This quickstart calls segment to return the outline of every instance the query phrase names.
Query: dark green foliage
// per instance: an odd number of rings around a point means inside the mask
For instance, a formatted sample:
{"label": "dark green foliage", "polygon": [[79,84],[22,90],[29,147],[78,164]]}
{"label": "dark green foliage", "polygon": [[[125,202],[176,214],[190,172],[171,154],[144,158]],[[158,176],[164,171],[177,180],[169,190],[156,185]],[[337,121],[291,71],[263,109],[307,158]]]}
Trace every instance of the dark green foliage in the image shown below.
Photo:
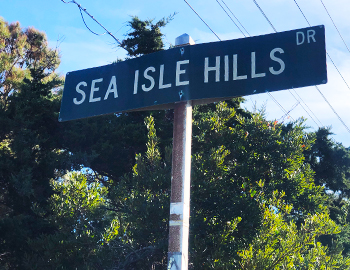
{"label": "dark green foliage", "polygon": [[3,104],[6,104],[9,96],[18,91],[23,79],[32,77],[31,70],[35,70],[37,74],[41,73],[45,76],[49,76],[58,66],[60,62],[57,50],[53,50],[48,48],[45,34],[33,28],[21,29],[19,22],[9,24],[0,17],[0,99]]}
{"label": "dark green foliage", "polygon": [[[215,260],[220,260],[225,266],[225,262],[231,265],[237,257],[237,252],[251,242],[260,226],[262,215],[259,206],[259,201],[255,198],[261,189],[260,184],[264,183],[263,191],[265,195],[264,200],[269,199],[275,189],[286,193],[285,200],[294,205],[293,212],[294,219],[297,220],[307,213],[312,213],[316,211],[319,204],[326,201],[322,196],[322,188],[314,185],[310,166],[304,163],[303,150],[312,144],[305,136],[301,123],[288,127],[276,122],[269,122],[259,115],[252,115],[247,118],[235,114],[235,109],[224,103],[219,103],[214,110],[197,109],[194,114],[193,147],[193,166],[191,211],[191,231],[192,239],[191,244],[193,248],[192,257],[194,268],[202,267],[209,268],[213,265]],[[227,224],[234,224],[234,220],[238,217],[242,218],[235,231]]]}
{"label": "dark green foliage", "polygon": [[293,220],[290,221],[288,217],[291,214],[292,206],[285,203],[282,198],[284,194],[274,192],[268,201],[260,202],[260,207],[263,213],[262,225],[258,233],[248,248],[238,253],[240,257],[239,265],[242,270],[258,269],[256,270],[273,269],[347,269],[350,267],[350,259],[342,256],[340,251],[330,250],[317,241],[321,235],[334,235],[340,233],[340,228],[334,221],[330,219],[326,208],[324,208],[318,213],[307,215],[299,227]]}
{"label": "dark green foliage", "polygon": [[133,17],[129,23],[129,25],[133,30],[127,34],[128,37],[122,41],[120,47],[126,49],[130,57],[136,57],[158,51],[163,50],[164,45],[162,39],[163,35],[160,30],[160,28],[165,26],[172,20],[176,13],[166,18],[161,19],[161,20],[154,24],[152,20],[148,20],[142,21],[137,16]]}
{"label": "dark green foliage", "polygon": [[144,119],[149,115],[153,115],[160,127],[158,132],[164,138],[159,142],[162,149],[171,142],[172,126],[172,112],[164,111],[157,112],[138,112],[124,113],[116,115],[110,115],[62,123],[62,142],[65,149],[72,153],[72,157],[77,162],[91,169],[102,177],[108,177],[117,183],[124,174],[131,172],[133,166],[135,162],[135,154],[146,152],[147,130],[144,124]]}
{"label": "dark green foliage", "polygon": [[[2,209],[6,210],[2,214],[1,229],[0,237],[3,241],[0,249],[7,255],[16,257],[16,260],[21,260],[22,254],[27,245],[26,240],[51,231],[52,228],[34,209],[46,209],[48,199],[53,192],[48,180],[55,177],[61,170],[65,170],[65,160],[67,156],[64,152],[59,150],[59,138],[55,137],[55,133],[59,130],[56,113],[59,103],[54,95],[47,93],[52,89],[52,85],[57,85],[57,80],[46,84],[31,81],[22,85],[22,91],[11,96],[6,113],[8,123],[9,123],[5,138],[1,142],[0,179],[3,190],[1,198]],[[13,244],[20,246],[19,250]],[[34,84],[35,88],[30,87]],[[35,92],[42,91],[42,93]]]}
{"label": "dark green foliage", "polygon": [[156,134],[153,117],[147,117],[145,121],[148,131],[147,152],[143,155],[140,154],[136,155],[136,163],[133,168],[133,173],[122,178],[112,189],[111,200],[111,204],[120,218],[122,227],[124,231],[124,239],[125,245],[130,245],[130,250],[124,253],[124,257],[119,265],[120,269],[163,269],[166,267],[167,249],[169,203],[171,160],[171,149],[166,147],[164,159],[162,158],[158,144],[159,140]]}
{"label": "dark green foliage", "polygon": [[315,183],[319,185],[325,185],[326,188],[334,192],[340,192],[340,197],[350,197],[350,154],[349,150],[339,143],[337,143],[328,137],[332,134],[329,129],[321,128],[315,134],[315,144],[313,144],[311,149],[305,153],[305,155],[315,172]]}
{"label": "dark green foliage", "polygon": [[108,209],[106,199],[108,190],[97,182],[90,183],[84,175],[80,173],[73,173],[65,176],[61,181],[52,183],[55,193],[49,200],[52,213],[47,219],[56,229],[52,234],[42,234],[34,239],[30,239],[28,243],[31,249],[23,254],[23,260],[27,269],[111,269],[117,259],[109,243],[118,237],[119,229],[119,222],[111,213]]}
{"label": "dark green foliage", "polygon": [[[336,142],[328,137],[332,134],[329,128],[322,128],[313,134],[315,142],[309,150],[305,152],[306,160],[310,163],[311,167],[315,172],[315,183],[318,185],[325,186],[329,201],[330,213],[331,218],[339,224],[343,226],[342,232],[335,237],[322,237],[323,242],[331,246],[333,242],[337,239],[340,241],[340,246],[344,247],[343,254],[350,255],[350,242],[349,238],[350,232],[350,218],[348,212],[349,206],[348,201],[350,194],[350,151],[341,144]],[[339,249],[339,245],[334,248]]]}
{"label": "dark green foliage", "polygon": [[57,176],[66,169],[64,160],[67,158],[67,154],[61,150],[58,134],[59,128],[57,120],[60,101],[58,97],[52,90],[63,83],[53,72],[59,62],[57,52],[48,48],[45,35],[31,28],[23,32],[18,23],[9,25],[1,20],[0,48],[1,92],[0,113],[2,126],[0,134],[0,182],[1,186],[0,203],[0,253],[2,254],[1,265],[13,269],[25,269],[23,263],[23,254],[29,249],[28,240],[53,231],[53,226],[48,223],[40,213],[45,213],[52,190],[48,180]]}

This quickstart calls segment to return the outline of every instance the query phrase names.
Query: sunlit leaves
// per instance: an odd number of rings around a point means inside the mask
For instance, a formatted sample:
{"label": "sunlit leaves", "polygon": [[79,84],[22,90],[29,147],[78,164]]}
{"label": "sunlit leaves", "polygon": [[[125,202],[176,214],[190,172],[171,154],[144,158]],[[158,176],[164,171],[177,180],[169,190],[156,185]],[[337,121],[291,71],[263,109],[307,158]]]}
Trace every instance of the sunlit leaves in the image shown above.
{"label": "sunlit leaves", "polygon": [[259,269],[257,270],[272,269],[346,269],[350,266],[350,260],[345,258],[338,252],[332,253],[327,247],[322,245],[318,240],[318,236],[337,234],[341,231],[334,221],[330,219],[326,208],[320,209],[320,212],[313,214],[308,214],[300,227],[292,220],[289,217],[291,213],[292,207],[284,202],[277,192],[274,192],[274,196],[267,202],[261,204],[260,206],[264,213],[261,227],[255,238],[248,248],[238,252],[240,259],[239,263],[242,270]]}

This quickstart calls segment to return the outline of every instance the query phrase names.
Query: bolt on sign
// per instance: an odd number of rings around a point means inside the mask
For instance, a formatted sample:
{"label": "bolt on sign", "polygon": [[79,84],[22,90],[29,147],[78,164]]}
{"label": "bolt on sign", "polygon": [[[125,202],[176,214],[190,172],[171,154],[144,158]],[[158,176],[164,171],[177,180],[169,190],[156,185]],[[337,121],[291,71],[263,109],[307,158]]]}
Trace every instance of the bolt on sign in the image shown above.
{"label": "bolt on sign", "polygon": [[182,101],[224,98],[228,98],[314,85],[325,84],[327,80],[325,38],[325,32],[324,25],[253,37],[232,40],[179,47],[154,53],[137,58],[104,66],[69,72],[66,77],[59,120],[64,121],[106,114],[135,110],[172,108],[174,103]]}

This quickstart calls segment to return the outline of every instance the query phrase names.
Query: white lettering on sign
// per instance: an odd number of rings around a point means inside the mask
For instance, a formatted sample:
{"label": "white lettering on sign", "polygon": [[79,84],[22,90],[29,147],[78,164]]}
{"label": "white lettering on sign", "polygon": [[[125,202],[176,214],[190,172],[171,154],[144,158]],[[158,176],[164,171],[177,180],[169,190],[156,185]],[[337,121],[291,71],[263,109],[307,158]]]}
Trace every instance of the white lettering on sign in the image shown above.
{"label": "white lettering on sign", "polygon": [[218,82],[220,81],[220,56],[216,56],[216,59],[215,66],[211,67],[209,67],[209,59],[207,56],[205,59],[204,76],[204,83],[208,83],[208,79],[209,71],[215,71],[215,81]]}
{"label": "white lettering on sign", "polygon": [[225,76],[224,74],[225,81],[229,81],[229,56],[227,55],[225,55],[224,60],[225,66],[224,70],[225,72]]}
{"label": "white lettering on sign", "polygon": [[105,101],[108,97],[110,93],[114,93],[114,98],[117,98],[118,96],[117,90],[116,77],[114,76],[112,76],[109,86],[105,95],[104,99]]}
{"label": "white lettering on sign", "polygon": [[285,69],[285,64],[282,59],[279,58],[275,56],[276,51],[277,52],[280,53],[284,53],[283,49],[279,48],[275,48],[270,52],[270,56],[271,60],[278,62],[280,65],[280,69],[276,71],[275,71],[273,67],[269,67],[269,71],[274,75],[278,75],[282,73]]}
{"label": "white lettering on sign", "polygon": [[92,102],[96,102],[101,100],[101,97],[98,97],[94,98],[94,92],[98,92],[99,91],[99,87],[96,87],[95,84],[103,81],[103,78],[98,79],[92,80],[90,95],[89,101],[90,103]]}
{"label": "white lettering on sign", "polygon": [[159,85],[159,89],[169,88],[171,87],[171,83],[165,84],[164,83],[164,65],[163,63],[160,67]]}
{"label": "white lettering on sign", "polygon": [[186,72],[186,70],[185,69],[181,69],[181,65],[188,64],[189,64],[189,60],[185,60],[181,61],[178,61],[176,64],[176,86],[188,85],[189,83],[189,81],[182,81],[180,80],[180,76],[181,74],[185,74]]}
{"label": "white lettering on sign", "polygon": [[238,76],[238,59],[237,59],[238,57],[236,53],[234,56],[233,54],[233,80],[238,80],[247,79],[247,75],[244,75]]}
{"label": "white lettering on sign", "polygon": [[[209,62],[209,57],[205,57],[204,62],[204,84],[209,82],[209,72],[215,72],[215,82],[220,82],[220,56],[215,56],[215,65],[210,67]],[[282,74],[286,67],[284,61],[280,58],[279,54],[283,54],[284,50],[281,48],[274,48],[270,53],[270,59],[275,62],[279,63],[279,69],[269,66],[268,71],[273,75],[277,75]],[[257,57],[256,52],[251,52],[250,55],[250,78],[254,79],[263,77],[267,76],[266,72],[262,72],[258,73],[257,70]],[[238,68],[239,70],[239,64],[238,55],[234,53],[232,60],[233,60],[232,67],[232,81],[240,80],[244,80],[248,79],[248,75],[239,75]],[[225,54],[224,59],[224,81],[230,81],[230,69],[229,56]],[[312,33],[310,33],[311,40],[313,37]]]}
{"label": "white lettering on sign", "polygon": [[[179,86],[188,85],[189,81],[185,80],[181,80],[181,75],[184,75],[187,71],[184,67],[184,65],[188,65],[189,64],[189,60],[184,60],[180,61],[176,61],[175,79],[175,86]],[[143,78],[147,79],[150,83],[151,84],[147,87],[145,83],[141,85],[143,91],[148,92],[152,90],[155,86],[155,79],[158,74],[151,75],[150,72],[154,73],[158,73],[156,68],[151,66],[146,69],[143,73]],[[172,87],[172,83],[164,83],[165,65],[161,64],[159,68],[159,80],[158,89],[164,89]],[[140,71],[136,69],[135,73],[134,82],[134,87],[133,94],[138,94],[139,76]]]}
{"label": "white lettering on sign", "polygon": [[139,75],[139,70],[136,70],[135,73],[134,86],[134,90],[133,94],[137,94],[138,81]]}
{"label": "white lettering on sign", "polygon": [[77,105],[79,105],[83,103],[85,101],[86,95],[84,91],[80,89],[80,86],[85,86],[86,88],[87,84],[85,81],[83,81],[79,83],[76,87],[76,92],[80,94],[82,97],[81,96],[81,100],[78,101],[77,98],[73,98],[73,103]]}
{"label": "white lettering on sign", "polygon": [[305,39],[307,39],[307,42],[310,43],[312,42],[310,41],[316,42],[315,35],[316,35],[316,31],[311,29],[312,30],[307,30],[306,35],[306,37],[304,32],[296,32],[296,44],[299,45],[303,44],[305,41]]}
{"label": "white lettering on sign", "polygon": [[[101,101],[101,97],[97,95],[96,91],[97,92],[99,92],[100,88],[95,85],[99,83],[103,82],[103,78],[99,78],[99,79],[92,80],[91,84],[89,100],[89,103],[92,103]],[[83,103],[86,99],[86,95],[85,91],[81,89],[82,86],[86,87],[89,85],[84,81],[77,83],[76,90],[76,91],[80,96],[81,94],[81,97],[78,101],[78,98],[73,98],[73,102],[75,105],[79,105]],[[112,76],[108,87],[104,96],[104,100],[108,99],[110,94],[113,93],[114,97],[114,98],[118,98],[116,76]]]}
{"label": "white lettering on sign", "polygon": [[254,78],[265,77],[266,75],[266,73],[256,73],[256,55],[255,57],[256,52],[252,52],[251,55],[251,77]]}
{"label": "white lettering on sign", "polygon": [[147,86],[144,84],[142,86],[142,90],[146,92],[147,92],[153,89],[153,88],[155,84],[154,78],[147,73],[150,71],[154,72],[156,71],[154,67],[150,66],[152,67],[148,67],[144,72],[144,78],[148,79],[151,83],[149,87],[145,87]]}
{"label": "white lettering on sign", "polygon": [[308,30],[307,33],[308,39],[308,43],[310,43],[310,38],[312,38],[313,42],[316,42],[315,38],[315,34],[316,34],[315,30]]}
{"label": "white lettering on sign", "polygon": [[[224,55],[224,61],[221,63],[221,56],[214,56],[210,63],[210,57],[204,57],[204,83],[209,83],[209,75],[213,76],[214,81],[219,83],[222,74],[225,82],[241,80],[253,79],[265,77],[269,74],[275,75],[279,75],[285,71],[286,66],[281,56],[286,52],[281,48],[275,48],[270,51],[269,57],[274,65],[267,66],[257,65],[260,56],[255,52],[250,52],[250,74],[239,73],[239,69],[243,67],[242,59],[237,54],[233,54],[231,60],[229,55]],[[140,70],[135,70],[133,90],[133,95],[138,94],[139,82],[143,92],[148,92],[154,89],[157,81],[158,90],[170,88],[174,85],[177,87],[187,85],[191,82],[182,78],[187,72],[187,68],[190,63],[189,60],[176,61],[175,77],[174,81],[164,81],[166,73],[164,64],[160,64],[159,69],[153,66],[149,66],[145,70],[141,71],[143,75],[140,82]],[[77,96],[73,98],[73,104],[78,105],[84,103],[88,95],[89,103],[100,102],[102,99],[107,100],[113,97],[118,99],[118,89],[116,76],[111,76],[106,92],[100,93],[101,84],[104,80],[103,78],[93,79],[91,82],[90,90],[88,93],[83,87],[88,88],[88,83],[84,81],[79,82],[76,86],[76,90]],[[305,32],[297,32],[297,42],[301,44],[304,42],[315,42],[315,30],[309,30]],[[221,75],[221,65],[224,71]],[[257,67],[262,70],[257,71]]]}

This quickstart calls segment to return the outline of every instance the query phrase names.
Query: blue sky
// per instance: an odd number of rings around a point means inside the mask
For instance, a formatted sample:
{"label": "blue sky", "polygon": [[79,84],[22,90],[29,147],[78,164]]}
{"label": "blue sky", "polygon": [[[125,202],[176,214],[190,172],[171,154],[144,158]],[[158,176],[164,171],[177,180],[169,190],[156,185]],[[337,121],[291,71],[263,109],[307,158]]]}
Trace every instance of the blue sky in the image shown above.
{"label": "blue sky", "polygon": [[[60,0],[0,0],[0,16],[9,22],[19,21],[23,27],[33,27],[46,33],[51,47],[58,46],[61,53],[61,64],[58,71],[63,75],[70,71],[93,67],[108,64],[119,58],[125,58],[125,51],[117,47],[114,40],[109,35],[97,36],[91,33],[84,25],[77,7],[73,4],[65,4]],[[141,19],[153,19],[158,20],[175,12],[178,13],[170,24],[163,29],[165,35],[164,40],[166,46],[174,42],[176,37],[184,33],[190,34],[197,43],[201,43],[217,41],[216,37],[188,6],[184,0],[170,0],[166,1],[154,0],[101,1],[85,0],[76,0],[102,24],[119,39],[122,39],[129,29],[126,22],[133,16],[137,16]],[[326,102],[314,87],[296,89],[297,94],[292,92],[296,98],[288,91],[281,91],[272,93],[274,98],[288,111],[296,105],[299,99],[298,94],[305,103],[301,102],[289,113],[294,120],[301,117],[308,118],[305,125],[310,126],[310,131],[319,128],[302,107],[312,109],[310,113],[317,122],[316,116],[323,126],[331,126],[335,140],[342,143],[345,147],[350,147],[350,134],[334,113]],[[325,25],[327,50],[346,82],[350,85],[350,53],[344,44],[322,4],[321,0],[296,0],[311,25]],[[294,0],[256,0],[278,32],[307,27],[308,25],[296,4]],[[242,38],[243,35],[215,0],[187,0],[198,13],[222,40]],[[349,108],[350,102],[350,90],[344,82],[329,59],[327,59],[328,75],[328,84],[319,86],[320,90],[347,126],[350,128]],[[223,0],[252,36],[271,33],[275,32],[258,9],[253,0]],[[350,20],[349,16],[350,0],[322,0],[328,11],[343,37],[348,47],[350,46]],[[254,103],[258,109],[265,105],[267,118],[273,120],[282,118],[285,114],[279,106],[266,93],[247,97],[243,106],[252,110]],[[85,15],[86,22],[93,31],[100,33],[105,31]],[[223,5],[222,0],[217,0]]]}

